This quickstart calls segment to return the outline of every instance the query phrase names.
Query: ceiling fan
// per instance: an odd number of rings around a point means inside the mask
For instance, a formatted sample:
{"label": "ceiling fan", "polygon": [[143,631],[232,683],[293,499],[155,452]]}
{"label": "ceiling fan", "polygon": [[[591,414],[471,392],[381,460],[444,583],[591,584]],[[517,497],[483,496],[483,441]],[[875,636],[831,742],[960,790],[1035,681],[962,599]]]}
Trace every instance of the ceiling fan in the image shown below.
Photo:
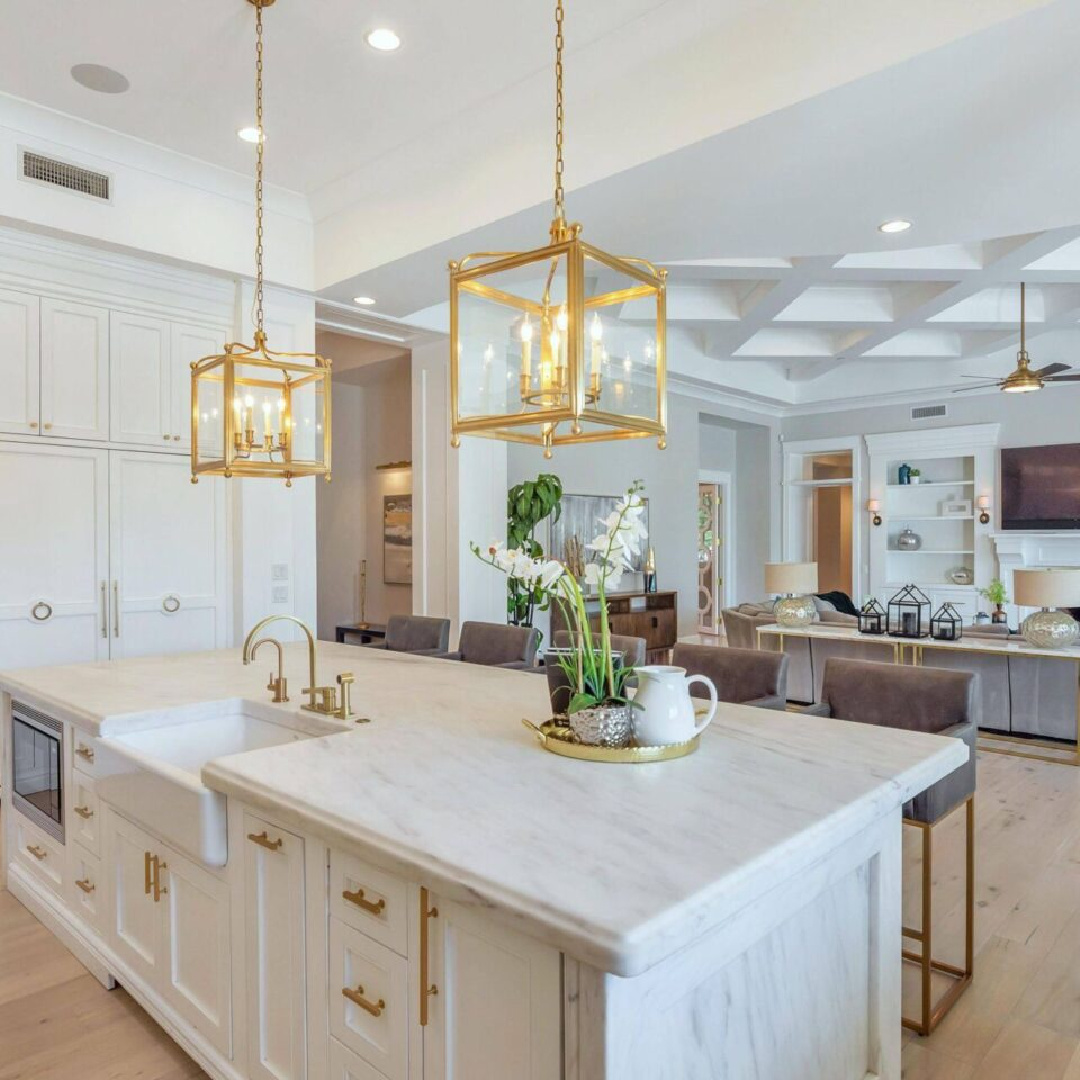
{"label": "ceiling fan", "polygon": [[1026,285],[1022,282],[1020,286],[1020,347],[1017,357],[1017,368],[1003,379],[994,379],[989,376],[963,376],[967,378],[983,380],[979,386],[958,388],[954,393],[984,389],[994,386],[1007,393],[1025,393],[1043,389],[1046,383],[1076,381],[1080,381],[1080,374],[1060,374],[1071,370],[1070,364],[1054,363],[1039,369],[1032,369],[1026,347]]}

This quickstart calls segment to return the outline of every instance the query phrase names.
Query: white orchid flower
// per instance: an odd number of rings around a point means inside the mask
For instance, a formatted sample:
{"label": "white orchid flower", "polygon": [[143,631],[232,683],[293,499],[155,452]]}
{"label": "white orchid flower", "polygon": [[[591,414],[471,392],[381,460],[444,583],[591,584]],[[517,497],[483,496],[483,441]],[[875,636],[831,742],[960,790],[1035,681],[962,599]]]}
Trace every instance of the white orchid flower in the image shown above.
{"label": "white orchid flower", "polygon": [[555,560],[550,560],[543,563],[540,569],[540,583],[542,588],[547,589],[551,589],[562,577],[566,571],[564,566],[559,562]]}

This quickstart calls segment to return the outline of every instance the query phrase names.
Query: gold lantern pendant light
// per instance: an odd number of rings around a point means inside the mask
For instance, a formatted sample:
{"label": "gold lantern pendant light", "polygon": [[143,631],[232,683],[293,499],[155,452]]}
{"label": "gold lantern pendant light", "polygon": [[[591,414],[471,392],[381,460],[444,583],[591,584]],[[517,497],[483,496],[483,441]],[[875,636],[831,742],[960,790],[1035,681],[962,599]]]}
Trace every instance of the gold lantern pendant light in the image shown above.
{"label": "gold lantern pendant light", "polygon": [[582,241],[580,224],[567,224],[564,201],[563,0],[556,0],[556,137],[554,211],[548,246],[525,252],[481,252],[450,263],[451,409],[451,444],[457,447],[463,434],[541,445],[548,459],[555,445],[654,436],[662,450],[666,444],[666,272],[641,259],[610,255]]}
{"label": "gold lantern pendant light", "polygon": [[253,308],[254,344],[226,343],[224,352],[192,363],[192,483],[203,475],[283,478],[289,487],[296,476],[321,476],[331,480],[331,361],[315,353],[271,352],[264,326],[264,272],[263,185],[265,138],[263,100],[263,9],[272,6],[275,0],[246,0],[256,10],[256,129],[259,136],[256,146],[255,195],[256,273]]}

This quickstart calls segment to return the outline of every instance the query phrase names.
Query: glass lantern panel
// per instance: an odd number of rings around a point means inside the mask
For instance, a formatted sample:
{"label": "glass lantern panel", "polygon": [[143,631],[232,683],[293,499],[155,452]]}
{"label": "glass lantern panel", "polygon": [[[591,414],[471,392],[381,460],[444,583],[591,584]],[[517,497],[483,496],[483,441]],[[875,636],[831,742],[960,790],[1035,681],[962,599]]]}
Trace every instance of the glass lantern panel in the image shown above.
{"label": "glass lantern panel", "polygon": [[564,309],[567,297],[567,257],[536,259],[521,266],[457,283],[458,313],[458,407],[460,419],[542,412],[568,404],[567,316]]}
{"label": "glass lantern panel", "polygon": [[290,429],[292,433],[291,460],[321,465],[325,463],[325,434],[326,414],[325,383],[321,375],[313,379],[302,371],[295,370],[291,373],[293,381],[289,396]]}
{"label": "glass lantern panel", "polygon": [[[629,274],[616,270],[586,254],[584,269],[586,306],[585,323],[585,350],[587,409],[654,420],[658,415],[657,395],[658,290]],[[641,294],[627,297],[627,289]]]}
{"label": "glass lantern panel", "polygon": [[196,384],[196,400],[194,404],[198,418],[197,451],[196,465],[224,460],[224,400],[223,363],[219,363],[200,374]]}

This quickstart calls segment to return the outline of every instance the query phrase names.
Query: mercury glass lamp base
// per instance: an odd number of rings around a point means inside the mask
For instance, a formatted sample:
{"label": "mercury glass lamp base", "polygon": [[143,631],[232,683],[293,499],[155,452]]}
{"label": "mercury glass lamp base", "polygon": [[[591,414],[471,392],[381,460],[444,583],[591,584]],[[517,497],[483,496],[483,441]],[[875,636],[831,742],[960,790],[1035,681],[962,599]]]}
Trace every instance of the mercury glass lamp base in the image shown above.
{"label": "mercury glass lamp base", "polygon": [[1080,636],[1080,624],[1067,613],[1052,609],[1046,608],[1029,616],[1022,622],[1021,633],[1025,640],[1036,647],[1050,649],[1067,647],[1074,644]]}
{"label": "mercury glass lamp base", "polygon": [[774,607],[774,614],[778,625],[790,628],[802,628],[812,624],[816,615],[816,607],[811,596],[788,596],[777,600]]}

